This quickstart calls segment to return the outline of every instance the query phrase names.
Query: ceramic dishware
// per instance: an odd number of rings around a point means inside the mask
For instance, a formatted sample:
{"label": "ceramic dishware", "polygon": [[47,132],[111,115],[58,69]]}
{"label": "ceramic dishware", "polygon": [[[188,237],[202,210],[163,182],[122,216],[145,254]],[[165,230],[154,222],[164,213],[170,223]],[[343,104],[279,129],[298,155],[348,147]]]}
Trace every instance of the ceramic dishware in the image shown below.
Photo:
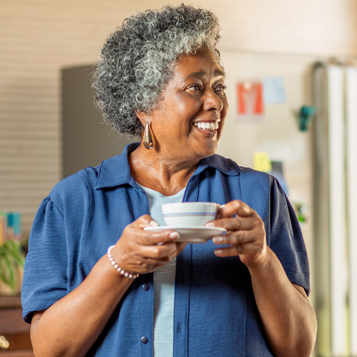
{"label": "ceramic dishware", "polygon": [[182,202],[180,203],[171,203],[162,205],[162,212],[164,220],[167,226],[172,227],[203,227],[206,223],[215,219],[218,207],[217,203],[209,202]]}

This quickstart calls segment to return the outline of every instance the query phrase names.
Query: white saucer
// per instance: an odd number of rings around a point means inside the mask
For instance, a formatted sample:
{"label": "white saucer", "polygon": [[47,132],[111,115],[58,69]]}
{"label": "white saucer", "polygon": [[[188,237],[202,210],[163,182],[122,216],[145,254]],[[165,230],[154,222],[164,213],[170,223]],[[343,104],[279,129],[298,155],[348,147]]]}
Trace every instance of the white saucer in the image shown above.
{"label": "white saucer", "polygon": [[226,231],[226,229],[217,227],[204,227],[200,226],[184,227],[157,226],[158,227],[146,227],[143,229],[153,232],[160,232],[166,230],[172,230],[179,233],[180,237],[176,240],[183,242],[188,243],[205,243],[214,236],[224,234]]}

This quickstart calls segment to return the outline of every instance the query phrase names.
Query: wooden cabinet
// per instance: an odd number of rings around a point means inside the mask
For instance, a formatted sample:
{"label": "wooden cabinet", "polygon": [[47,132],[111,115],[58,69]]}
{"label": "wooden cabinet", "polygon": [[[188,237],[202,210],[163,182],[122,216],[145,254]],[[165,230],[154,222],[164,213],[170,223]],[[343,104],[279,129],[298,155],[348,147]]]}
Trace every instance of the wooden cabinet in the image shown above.
{"label": "wooden cabinet", "polygon": [[0,347],[0,357],[34,357],[30,339],[30,325],[23,322],[22,317],[21,301],[20,297],[4,296],[0,296]]}

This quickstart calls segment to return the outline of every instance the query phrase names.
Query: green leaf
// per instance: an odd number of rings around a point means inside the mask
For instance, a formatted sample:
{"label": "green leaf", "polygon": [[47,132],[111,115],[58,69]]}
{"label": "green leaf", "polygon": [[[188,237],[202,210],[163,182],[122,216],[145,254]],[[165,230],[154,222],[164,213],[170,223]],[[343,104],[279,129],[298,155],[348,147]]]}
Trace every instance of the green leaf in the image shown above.
{"label": "green leaf", "polygon": [[23,267],[24,265],[25,257],[21,250],[20,244],[12,240],[4,241],[4,244],[0,248],[0,280],[4,282],[7,285],[14,291],[16,287],[16,281],[18,276],[17,271],[18,267]]}
{"label": "green leaf", "polygon": [[3,255],[1,258],[2,262],[4,263],[3,266],[3,280],[6,285],[11,286],[9,287],[13,290],[15,290],[16,284],[15,274],[13,265],[12,265],[8,256],[7,255]]}
{"label": "green leaf", "polygon": [[7,280],[8,272],[8,267],[6,263],[5,257],[3,252],[0,252],[0,278],[4,283],[8,285],[8,278]]}

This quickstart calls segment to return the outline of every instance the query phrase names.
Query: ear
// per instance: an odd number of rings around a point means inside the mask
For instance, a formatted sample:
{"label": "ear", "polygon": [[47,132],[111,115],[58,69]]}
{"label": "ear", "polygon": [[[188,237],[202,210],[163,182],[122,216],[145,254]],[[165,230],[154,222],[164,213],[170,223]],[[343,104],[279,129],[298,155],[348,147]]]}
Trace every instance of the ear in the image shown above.
{"label": "ear", "polygon": [[145,127],[146,123],[151,121],[151,116],[146,113],[142,111],[139,111],[135,110],[135,112],[138,118],[141,122],[144,127]]}

